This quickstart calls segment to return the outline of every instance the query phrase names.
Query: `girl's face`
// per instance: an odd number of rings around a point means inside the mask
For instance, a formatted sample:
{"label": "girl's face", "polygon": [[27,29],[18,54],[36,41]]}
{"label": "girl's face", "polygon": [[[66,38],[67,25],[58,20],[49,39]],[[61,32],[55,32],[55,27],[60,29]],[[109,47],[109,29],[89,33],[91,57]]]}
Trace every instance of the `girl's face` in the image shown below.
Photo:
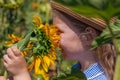
{"label": "girl's face", "polygon": [[83,47],[81,43],[80,39],[77,33],[77,30],[73,27],[71,27],[66,24],[67,22],[63,20],[60,20],[62,19],[57,16],[55,16],[53,20],[53,23],[57,26],[61,33],[60,35],[61,37],[60,43],[63,53],[64,59],[71,59],[72,58],[73,60],[73,56],[76,54],[79,55],[77,54],[83,52]]}

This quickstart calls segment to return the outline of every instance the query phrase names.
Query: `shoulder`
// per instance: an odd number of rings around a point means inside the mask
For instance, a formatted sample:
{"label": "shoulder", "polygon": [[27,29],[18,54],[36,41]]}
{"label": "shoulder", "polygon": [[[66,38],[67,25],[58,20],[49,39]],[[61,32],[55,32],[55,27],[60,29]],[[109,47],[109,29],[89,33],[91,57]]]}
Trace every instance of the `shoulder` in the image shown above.
{"label": "shoulder", "polygon": [[94,63],[96,64],[91,65],[89,68],[84,71],[85,76],[86,74],[87,80],[108,80],[106,75],[104,71],[100,65],[99,63]]}

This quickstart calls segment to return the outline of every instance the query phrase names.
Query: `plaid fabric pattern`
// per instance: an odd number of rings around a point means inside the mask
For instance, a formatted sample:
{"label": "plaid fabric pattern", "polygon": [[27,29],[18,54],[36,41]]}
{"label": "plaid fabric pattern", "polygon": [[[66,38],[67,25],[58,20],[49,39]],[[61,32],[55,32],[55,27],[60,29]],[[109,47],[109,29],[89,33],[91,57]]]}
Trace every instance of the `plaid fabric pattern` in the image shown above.
{"label": "plaid fabric pattern", "polygon": [[[94,64],[84,71],[85,76],[86,74],[87,80],[108,80],[105,74],[105,73],[99,63],[96,63]],[[78,63],[72,66],[73,70],[75,68],[79,68],[80,70],[81,66],[80,63]]]}
{"label": "plaid fabric pattern", "polygon": [[85,76],[86,74],[87,80],[108,80],[105,74],[105,73],[99,63],[96,63],[94,64],[84,71]]}

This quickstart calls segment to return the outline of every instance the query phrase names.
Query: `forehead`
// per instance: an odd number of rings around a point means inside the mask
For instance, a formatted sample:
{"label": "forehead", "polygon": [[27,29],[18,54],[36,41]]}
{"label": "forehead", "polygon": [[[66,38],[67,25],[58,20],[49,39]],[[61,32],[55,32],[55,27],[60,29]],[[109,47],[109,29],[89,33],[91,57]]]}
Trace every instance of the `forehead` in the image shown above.
{"label": "forehead", "polygon": [[55,10],[53,10],[53,23],[56,24],[58,20],[62,20],[62,22],[63,22],[69,26],[77,29],[80,31],[84,31],[85,29],[88,25],[83,23],[71,16],[63,12]]}

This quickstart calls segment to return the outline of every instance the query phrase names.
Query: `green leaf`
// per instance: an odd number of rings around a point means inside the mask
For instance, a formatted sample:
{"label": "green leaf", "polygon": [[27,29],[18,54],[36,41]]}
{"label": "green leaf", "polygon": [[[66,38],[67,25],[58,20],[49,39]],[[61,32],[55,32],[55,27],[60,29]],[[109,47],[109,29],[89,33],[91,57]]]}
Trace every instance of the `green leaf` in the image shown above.
{"label": "green leaf", "polygon": [[80,69],[72,69],[72,70],[71,74],[67,74],[67,76],[62,76],[51,79],[53,80],[87,80],[83,72],[80,71]]}
{"label": "green leaf", "polygon": [[70,74],[72,71],[71,67],[75,64],[79,62],[76,60],[63,60],[61,64],[61,67],[63,71],[67,74]]}
{"label": "green leaf", "polygon": [[72,69],[71,75],[75,76],[81,80],[87,80],[86,77],[84,73],[79,70],[81,69],[75,68],[77,69]]}
{"label": "green leaf", "polygon": [[107,23],[112,17],[120,15],[120,1],[118,0],[69,0],[71,1],[65,0],[53,0],[55,1],[63,6],[68,8],[72,10],[73,12],[79,14],[77,15],[81,15],[89,17],[101,18],[105,20]]}
{"label": "green leaf", "polygon": [[[108,28],[107,28],[104,30],[103,31],[100,36],[95,39],[92,44],[92,49],[94,49],[99,46],[107,43],[111,43],[112,41],[112,36]],[[110,27],[112,29],[114,36],[114,38],[120,39],[120,20],[115,21],[112,25],[111,23]]]}
{"label": "green leaf", "polygon": [[30,40],[30,39],[32,32],[31,32],[27,34],[23,40],[20,40],[17,44],[17,46],[20,50],[24,50],[22,49],[26,48],[27,44]]}
{"label": "green leaf", "polygon": [[42,75],[36,75],[35,80],[44,80]]}

